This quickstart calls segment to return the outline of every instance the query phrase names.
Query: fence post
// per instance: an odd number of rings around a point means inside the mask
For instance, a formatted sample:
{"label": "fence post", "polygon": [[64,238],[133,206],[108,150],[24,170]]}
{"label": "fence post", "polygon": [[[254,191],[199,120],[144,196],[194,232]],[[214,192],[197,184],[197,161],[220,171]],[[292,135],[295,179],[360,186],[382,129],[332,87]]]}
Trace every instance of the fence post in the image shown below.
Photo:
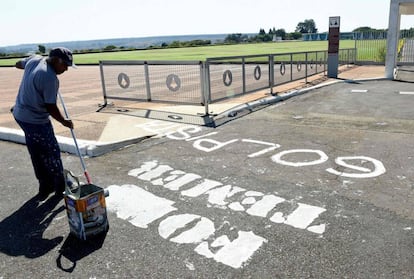
{"label": "fence post", "polygon": [[274,57],[275,56],[271,55],[269,57],[269,82],[270,90],[270,94],[273,94],[274,78]]}
{"label": "fence post", "polygon": [[308,52],[306,52],[305,55],[305,84],[309,83],[308,82]]}
{"label": "fence post", "polygon": [[242,76],[243,92],[241,93],[245,94],[246,92],[246,80],[245,65],[245,59],[243,56],[242,61]]}
{"label": "fence post", "polygon": [[150,79],[149,74],[148,63],[146,60],[144,63],[145,76],[146,86],[147,97],[147,101],[151,101],[152,97],[151,96]]}
{"label": "fence post", "polygon": [[201,91],[202,97],[202,102],[205,108],[205,115],[209,115],[209,103],[211,98],[210,97],[210,91],[209,72],[208,61],[204,62],[200,61],[200,65],[201,69],[200,68],[201,74],[201,87],[202,93]]}
{"label": "fence post", "polygon": [[103,62],[101,61],[99,61],[100,69],[101,80],[102,88],[103,92],[104,102],[101,107],[98,111],[104,107],[108,106],[107,105],[107,96],[105,82],[103,68]]}

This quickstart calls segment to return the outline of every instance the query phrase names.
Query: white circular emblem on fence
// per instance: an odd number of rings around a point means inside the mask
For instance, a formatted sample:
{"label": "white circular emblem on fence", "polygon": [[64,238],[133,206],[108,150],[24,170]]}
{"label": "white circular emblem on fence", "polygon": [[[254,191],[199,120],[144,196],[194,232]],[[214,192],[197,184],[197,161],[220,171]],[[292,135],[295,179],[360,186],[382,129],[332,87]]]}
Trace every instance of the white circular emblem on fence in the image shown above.
{"label": "white circular emblem on fence", "polygon": [[285,74],[286,68],[285,63],[282,62],[280,65],[280,74],[283,76]]}
{"label": "white circular emblem on fence", "polygon": [[261,69],[259,65],[255,67],[254,72],[254,76],[255,80],[260,80],[261,76]]}
{"label": "white circular emblem on fence", "polygon": [[118,76],[118,83],[121,88],[126,89],[130,86],[130,80],[128,75],[124,73],[120,73]]}
{"label": "white circular emblem on fence", "polygon": [[223,82],[225,86],[230,86],[232,83],[232,72],[230,70],[226,70],[223,74]]}
{"label": "white circular emblem on fence", "polygon": [[173,74],[169,74],[171,75],[168,75],[166,80],[166,84],[170,91],[176,92],[177,91],[181,88],[181,82],[180,78],[177,75]]}

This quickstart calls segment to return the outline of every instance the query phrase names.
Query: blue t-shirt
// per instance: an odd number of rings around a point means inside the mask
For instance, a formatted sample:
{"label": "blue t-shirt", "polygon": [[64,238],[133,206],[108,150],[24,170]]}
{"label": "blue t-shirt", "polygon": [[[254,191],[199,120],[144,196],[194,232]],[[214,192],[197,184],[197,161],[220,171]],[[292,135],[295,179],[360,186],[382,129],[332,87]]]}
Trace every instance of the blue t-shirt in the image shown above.
{"label": "blue t-shirt", "polygon": [[35,124],[40,124],[47,123],[49,121],[49,114],[46,109],[46,104],[56,104],[59,81],[55,72],[51,66],[46,61],[46,59],[40,56],[32,56],[21,60],[21,62],[24,69],[24,73],[17,97],[15,106],[13,112],[15,118],[20,121]]}

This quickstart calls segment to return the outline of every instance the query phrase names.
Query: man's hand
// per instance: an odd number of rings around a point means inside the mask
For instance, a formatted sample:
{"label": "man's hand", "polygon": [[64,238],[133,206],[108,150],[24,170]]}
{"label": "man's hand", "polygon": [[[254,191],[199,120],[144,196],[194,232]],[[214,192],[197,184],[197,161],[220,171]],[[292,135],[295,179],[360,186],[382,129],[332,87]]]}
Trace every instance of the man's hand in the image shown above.
{"label": "man's hand", "polygon": [[63,125],[63,126],[73,129],[74,126],[72,120],[68,119],[65,119],[58,108],[56,104],[45,104],[47,110],[52,117]]}
{"label": "man's hand", "polygon": [[71,129],[75,128],[74,127],[72,120],[68,119],[64,119],[61,123],[62,123],[62,125]]}

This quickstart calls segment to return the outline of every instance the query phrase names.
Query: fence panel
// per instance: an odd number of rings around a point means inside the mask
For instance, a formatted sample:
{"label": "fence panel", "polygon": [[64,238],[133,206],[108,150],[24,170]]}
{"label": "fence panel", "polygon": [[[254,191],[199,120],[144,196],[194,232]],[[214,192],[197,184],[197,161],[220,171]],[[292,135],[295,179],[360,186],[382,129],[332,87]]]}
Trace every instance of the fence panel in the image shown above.
{"label": "fence panel", "polygon": [[292,56],[292,68],[291,66],[292,74],[292,81],[306,78],[306,57],[305,53],[293,53]]}
{"label": "fence panel", "polygon": [[149,89],[151,94],[151,100],[156,101],[176,102],[181,103],[199,104],[203,102],[201,93],[200,66],[199,64],[193,65],[184,65],[180,64],[168,65],[160,65],[148,64]]}
{"label": "fence panel", "polygon": [[209,89],[210,101],[216,101],[227,98],[233,97],[246,91],[243,77],[244,73],[244,62],[242,57],[237,58],[213,59],[208,59],[209,79]]}
{"label": "fence panel", "polygon": [[100,64],[102,84],[104,93],[105,100],[110,99],[114,99],[126,101],[154,101],[199,104],[204,102],[203,95],[203,85],[202,62],[198,61],[131,61],[101,61]]}
{"label": "fence panel", "polygon": [[269,56],[267,55],[263,56],[247,57],[245,59],[245,89],[244,93],[255,91],[262,89],[269,88]]}
{"label": "fence panel", "polygon": [[112,64],[105,64],[105,66],[101,65],[101,71],[102,83],[104,90],[104,98],[107,99],[132,100],[147,100],[146,83],[145,79],[144,66],[142,65],[132,65],[124,64],[120,65]]}

